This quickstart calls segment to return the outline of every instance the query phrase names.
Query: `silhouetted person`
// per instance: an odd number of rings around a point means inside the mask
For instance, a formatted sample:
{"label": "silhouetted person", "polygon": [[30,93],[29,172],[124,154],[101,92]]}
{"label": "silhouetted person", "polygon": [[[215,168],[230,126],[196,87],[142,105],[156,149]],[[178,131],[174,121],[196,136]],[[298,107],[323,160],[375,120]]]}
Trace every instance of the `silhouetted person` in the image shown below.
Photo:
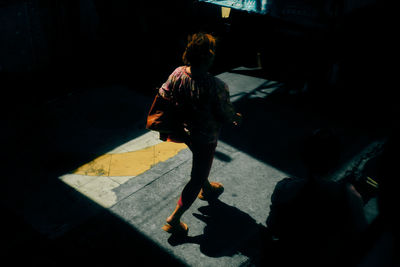
{"label": "silhouetted person", "polygon": [[400,182],[397,169],[399,156],[400,146],[399,138],[400,136],[399,126],[396,126],[388,140],[385,144],[382,155],[378,159],[377,177],[378,185],[378,209],[379,213],[360,240],[357,251],[359,252],[354,261],[356,266],[365,267],[376,267],[374,266],[385,267],[400,266],[400,258],[399,254],[400,248],[400,219],[398,212],[400,204],[400,200],[398,196],[398,192],[400,187]]}
{"label": "silhouetted person", "polygon": [[306,178],[286,178],[278,182],[271,197],[270,213],[267,219],[267,227],[277,241],[279,254],[277,261],[283,265],[290,264],[309,266],[339,266],[344,260],[351,245],[365,229],[367,224],[363,211],[363,203],[361,197],[351,184],[334,182],[329,180],[329,173],[336,165],[340,156],[340,141],[329,129],[318,129],[305,143],[303,158],[310,175]]}
{"label": "silhouetted person", "polygon": [[209,200],[216,199],[224,190],[222,183],[210,182],[208,180],[221,127],[225,123],[232,123],[237,125],[240,115],[235,112],[230,100],[228,86],[221,80],[208,73],[209,68],[213,65],[216,46],[216,39],[210,34],[199,33],[191,36],[183,56],[184,66],[177,67],[159,90],[159,94],[164,98],[172,102],[178,109],[183,122],[184,133],[176,136],[172,135],[164,136],[165,140],[176,141],[184,141],[193,153],[193,161],[190,181],[184,187],[175,209],[171,215],[166,219],[167,224],[163,228],[166,232],[186,234],[188,230],[188,226],[180,220],[185,211],[190,207],[197,197],[203,200]]}

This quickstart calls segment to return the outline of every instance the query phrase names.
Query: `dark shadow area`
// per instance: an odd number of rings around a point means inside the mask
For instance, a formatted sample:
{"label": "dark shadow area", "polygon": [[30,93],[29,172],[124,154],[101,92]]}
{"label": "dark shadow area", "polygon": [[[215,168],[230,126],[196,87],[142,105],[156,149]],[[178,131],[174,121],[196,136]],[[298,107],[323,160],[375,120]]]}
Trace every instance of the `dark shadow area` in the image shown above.
{"label": "dark shadow area", "polygon": [[242,113],[243,117],[242,127],[236,128],[224,127],[220,139],[225,142],[248,154],[273,166],[290,175],[298,177],[302,177],[307,173],[300,159],[300,151],[303,144],[304,137],[308,135],[314,130],[318,128],[332,128],[335,133],[340,137],[343,150],[342,156],[340,160],[340,164],[344,164],[369,144],[376,136],[373,130],[369,131],[367,127],[357,127],[357,122],[351,121],[351,118],[345,118],[338,116],[341,114],[332,114],[332,110],[324,110],[314,106],[310,100],[302,96],[293,96],[278,90],[264,97],[253,97],[245,96],[234,103],[236,110]]}
{"label": "dark shadow area", "polygon": [[27,105],[8,111],[11,113],[6,122],[6,127],[2,134],[7,140],[6,149],[9,153],[6,160],[10,162],[10,166],[21,164],[21,154],[25,158],[30,158],[29,162],[24,162],[24,168],[29,169],[29,166],[35,166],[41,169],[42,179],[44,175],[50,175],[54,177],[70,172],[101,155],[149,131],[144,128],[148,109],[153,99],[142,94],[133,92],[126,88],[116,87],[102,88],[82,91],[60,98],[55,101],[39,107],[34,107]]}
{"label": "dark shadow area", "polygon": [[51,239],[39,233],[17,215],[7,209],[3,209],[3,219],[1,225],[2,231],[1,231],[3,246],[4,259],[11,265],[50,266],[136,266],[144,264],[151,266],[188,266],[157,245],[151,240],[138,231],[132,226],[104,209],[95,216],[86,221],[81,225],[65,234],[61,237]]}
{"label": "dark shadow area", "polygon": [[246,213],[233,206],[228,205],[220,200],[215,200],[208,205],[198,208],[200,214],[193,213],[193,216],[206,223],[203,234],[198,236],[189,236],[183,237],[175,236],[171,236],[168,241],[172,246],[176,246],[187,243],[200,244],[200,251],[205,255],[211,257],[222,257],[227,256],[231,257],[236,254],[240,253],[249,257],[249,261],[258,262],[260,255],[260,249],[264,244],[266,232],[265,227],[258,223],[250,216]]}
{"label": "dark shadow area", "polygon": [[227,162],[229,162],[233,159],[228,155],[219,151],[215,151],[214,155],[215,157],[216,158],[222,161]]}

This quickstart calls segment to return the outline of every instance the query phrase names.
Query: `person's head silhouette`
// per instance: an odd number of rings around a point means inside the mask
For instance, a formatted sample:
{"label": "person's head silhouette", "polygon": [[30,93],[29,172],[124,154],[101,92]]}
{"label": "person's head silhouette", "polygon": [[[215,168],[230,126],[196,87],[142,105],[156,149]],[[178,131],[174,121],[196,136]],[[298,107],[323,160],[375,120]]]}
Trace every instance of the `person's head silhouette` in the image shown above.
{"label": "person's head silhouette", "polygon": [[303,158],[304,162],[310,173],[310,177],[320,177],[325,175],[335,168],[338,163],[340,156],[340,140],[334,133],[331,129],[327,128],[319,128],[312,133],[311,136],[307,137],[304,144],[303,153]]}

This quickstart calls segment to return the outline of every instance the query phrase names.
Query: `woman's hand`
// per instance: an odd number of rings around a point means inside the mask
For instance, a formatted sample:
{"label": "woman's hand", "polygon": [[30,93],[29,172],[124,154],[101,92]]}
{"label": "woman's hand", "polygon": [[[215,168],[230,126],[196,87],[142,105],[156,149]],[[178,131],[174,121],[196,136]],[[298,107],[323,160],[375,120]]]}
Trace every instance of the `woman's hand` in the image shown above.
{"label": "woman's hand", "polygon": [[240,113],[236,113],[235,116],[235,120],[234,118],[233,125],[236,126],[240,126],[242,122],[242,114]]}

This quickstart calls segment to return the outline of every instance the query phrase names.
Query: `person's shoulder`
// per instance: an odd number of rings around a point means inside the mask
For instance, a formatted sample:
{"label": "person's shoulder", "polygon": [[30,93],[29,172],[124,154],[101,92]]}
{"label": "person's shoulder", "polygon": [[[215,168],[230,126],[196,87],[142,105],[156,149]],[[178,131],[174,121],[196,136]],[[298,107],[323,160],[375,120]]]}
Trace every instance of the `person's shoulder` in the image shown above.
{"label": "person's shoulder", "polygon": [[276,202],[289,202],[297,196],[297,195],[307,182],[306,179],[293,177],[286,177],[279,181],[276,185],[273,193],[272,200]]}
{"label": "person's shoulder", "polygon": [[175,77],[182,76],[182,75],[184,72],[184,66],[180,66],[176,67],[172,72],[171,71],[170,78],[172,77]]}

